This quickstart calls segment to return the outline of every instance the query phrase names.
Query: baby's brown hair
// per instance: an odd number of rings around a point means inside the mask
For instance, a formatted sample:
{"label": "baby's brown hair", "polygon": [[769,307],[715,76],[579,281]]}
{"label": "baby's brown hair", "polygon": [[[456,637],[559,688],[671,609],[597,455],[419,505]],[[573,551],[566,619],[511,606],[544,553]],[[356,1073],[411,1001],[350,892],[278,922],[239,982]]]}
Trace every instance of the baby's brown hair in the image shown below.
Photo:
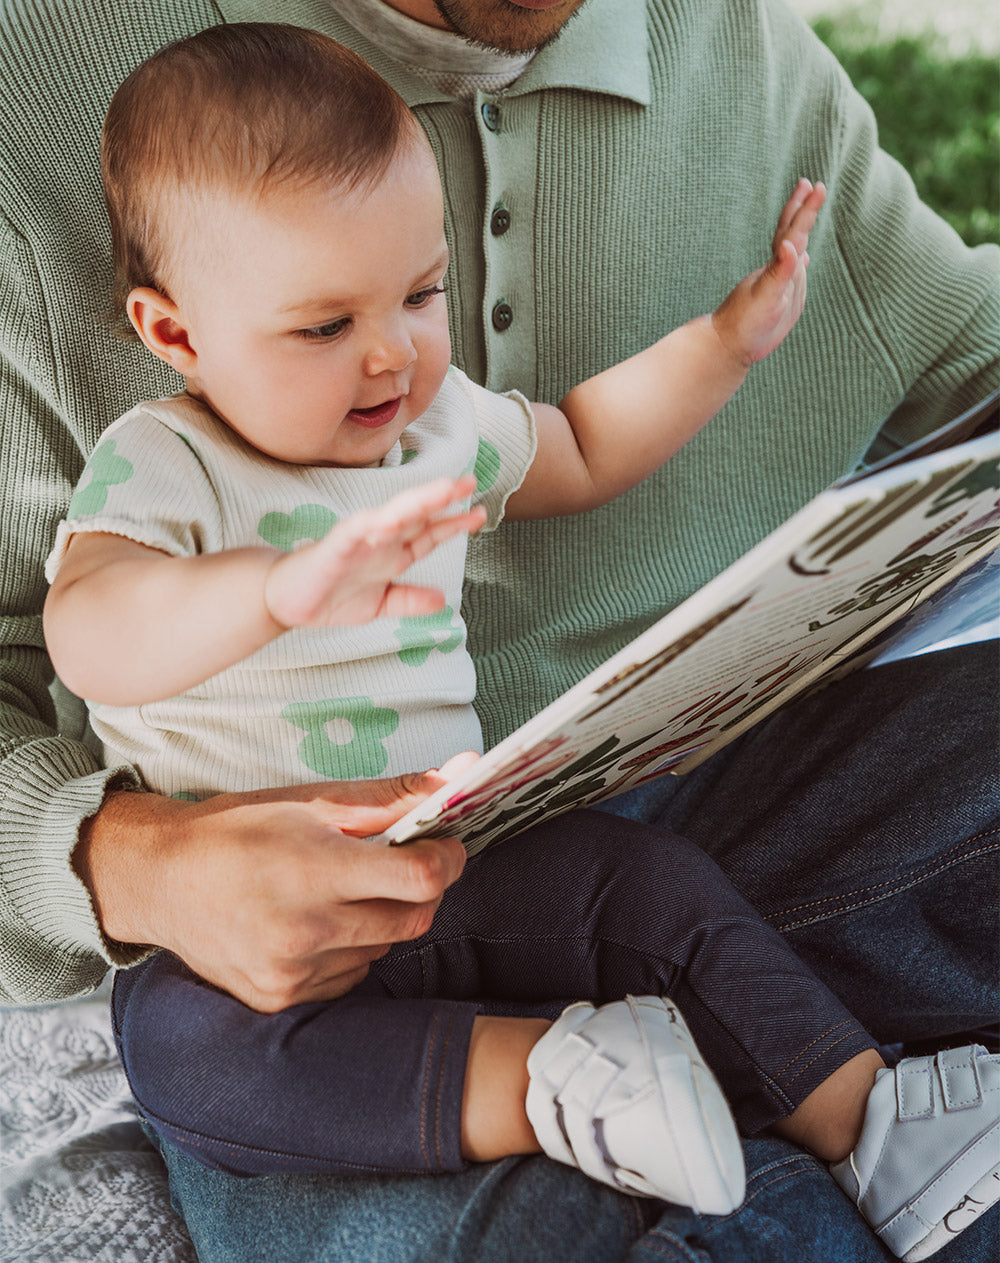
{"label": "baby's brown hair", "polygon": [[125,305],[131,289],[147,285],[166,293],[170,238],[165,222],[180,199],[219,188],[255,197],[283,184],[292,187],[324,181],[350,189],[377,183],[405,141],[420,131],[404,100],[356,54],[317,32],[286,24],[236,23],[212,27],[160,49],[133,71],[114,94],[105,122],[101,147],[102,178],[111,227],[114,268],[113,304],[115,323],[128,333]]}

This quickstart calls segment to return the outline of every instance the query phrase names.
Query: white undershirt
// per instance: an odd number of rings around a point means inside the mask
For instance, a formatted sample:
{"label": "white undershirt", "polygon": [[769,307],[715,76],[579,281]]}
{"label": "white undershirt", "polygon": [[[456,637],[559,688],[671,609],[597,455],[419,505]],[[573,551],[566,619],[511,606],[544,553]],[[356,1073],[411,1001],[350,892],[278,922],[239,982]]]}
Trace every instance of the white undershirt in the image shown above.
{"label": "white undershirt", "polygon": [[534,55],[534,50],[522,53],[506,53],[477,46],[456,33],[432,27],[401,13],[382,0],[329,0],[331,7],[360,33],[437,90],[451,97],[470,98],[479,90],[490,95],[511,85],[529,65]]}

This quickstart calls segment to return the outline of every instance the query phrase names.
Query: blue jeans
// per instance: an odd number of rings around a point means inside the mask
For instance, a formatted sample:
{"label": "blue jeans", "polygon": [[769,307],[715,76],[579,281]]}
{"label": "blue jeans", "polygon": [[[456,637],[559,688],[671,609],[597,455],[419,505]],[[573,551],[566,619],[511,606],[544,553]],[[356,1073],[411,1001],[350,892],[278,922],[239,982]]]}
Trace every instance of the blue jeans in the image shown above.
{"label": "blue jeans", "polygon": [[[511,1158],[446,1176],[329,1177],[301,1175],[239,1178],[206,1167],[154,1136],[168,1164],[174,1204],[184,1216],[202,1263],[438,1263],[889,1263],[892,1259],[819,1162],[781,1139],[755,1139],[744,1142],[749,1179],[744,1204],[730,1216],[708,1217],[658,1202],[625,1197],[573,1170],[541,1157]],[[937,1257],[941,1263],[995,1263],[1000,1254],[994,1207]]]}
{"label": "blue jeans", "polygon": [[[733,882],[882,1042],[929,1039],[945,1045],[950,1034],[996,1023],[998,963],[996,855],[1000,830],[996,713],[998,661],[995,644],[933,654],[857,674],[779,712],[681,782],[666,780],[614,806],[617,810],[667,823],[711,851]],[[189,1224],[202,1263],[272,1258],[293,1263],[336,1260],[402,1263],[411,1260],[540,1261],[686,1260],[693,1263],[885,1263],[890,1257],[818,1162],[776,1138],[747,1140],[747,1202],[730,1216],[704,1219],[685,1209],[624,1197],[544,1158],[511,1159],[441,1176],[336,1177],[301,1175],[245,1179],[209,1169],[161,1140],[176,1203]],[[1000,1247],[995,1210],[978,1221],[941,1254],[941,1263],[995,1263]]]}

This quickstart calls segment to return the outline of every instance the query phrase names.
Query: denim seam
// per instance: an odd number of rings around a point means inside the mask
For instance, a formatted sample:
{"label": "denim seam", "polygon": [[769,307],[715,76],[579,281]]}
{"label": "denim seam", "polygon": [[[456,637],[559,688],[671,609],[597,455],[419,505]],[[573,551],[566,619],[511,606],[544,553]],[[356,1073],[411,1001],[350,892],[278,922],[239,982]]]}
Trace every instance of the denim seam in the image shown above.
{"label": "denim seam", "polygon": [[[802,1154],[782,1159],[770,1166],[763,1168],[759,1175],[765,1172],[771,1173],[773,1177],[766,1180],[751,1178],[752,1191],[748,1191],[742,1204],[727,1216],[713,1217],[706,1227],[706,1232],[711,1233],[717,1226],[721,1227],[740,1214],[751,1202],[768,1189],[789,1179],[801,1175],[823,1176],[823,1169],[814,1161]],[[795,1170],[781,1170],[785,1167],[791,1167]]]}
{"label": "denim seam", "polygon": [[435,1104],[435,1153],[438,1169],[444,1166],[441,1154],[441,1105],[443,1094],[442,1086],[446,1070],[449,1049],[454,1028],[455,1016],[455,1008],[449,1008],[449,1020],[444,1039],[444,1046],[441,1053]]}
{"label": "denim seam", "polygon": [[682,1260],[686,1263],[701,1263],[705,1251],[693,1252],[688,1245],[673,1234],[654,1228],[653,1233],[647,1235],[642,1241],[642,1245],[644,1253],[651,1250],[665,1257]]}
{"label": "denim seam", "polygon": [[[825,919],[826,915],[833,916],[852,911],[920,884],[940,872],[957,864],[989,854],[998,848],[992,846],[980,848],[948,862],[939,864],[915,876],[879,883],[840,895],[835,895],[779,911],[763,914],[763,919],[768,922],[780,922],[782,917],[822,905],[836,903],[840,900],[879,891],[884,892],[876,898],[856,901],[831,910],[828,914],[821,914],[779,926],[782,933]],[[999,828],[975,836],[971,841],[1000,832]],[[949,855],[961,848],[955,847],[944,854]]]}
{"label": "denim seam", "polygon": [[622,1218],[625,1222],[625,1230],[628,1240],[634,1243],[645,1233],[645,1225],[642,1214],[637,1204],[638,1198],[625,1196],[616,1200]]}
{"label": "denim seam", "polygon": [[814,1039],[808,1045],[793,1056],[777,1073],[779,1077],[785,1075],[800,1058],[804,1056],[817,1044],[826,1039],[836,1031],[853,1020],[850,1018],[845,1018],[841,1022],[830,1028],[822,1034]]}
{"label": "denim seam", "polygon": [[[771,1187],[800,1175],[822,1176],[823,1172],[817,1164],[803,1155],[795,1155],[777,1161],[763,1168],[757,1175],[774,1174],[767,1181],[752,1176],[747,1194],[741,1205],[727,1215],[705,1219],[703,1229],[705,1236],[710,1237],[740,1215],[755,1198]],[[655,1245],[657,1240],[664,1241],[673,1248],[677,1239],[655,1224],[643,1240],[643,1246]],[[789,1171],[781,1168],[794,1168]]]}
{"label": "denim seam", "polygon": [[799,1069],[787,1082],[789,1086],[813,1065],[845,1041],[850,1039],[859,1032],[852,1030],[843,1035],[838,1039],[829,1044],[825,1049],[804,1066]]}
{"label": "denim seam", "polygon": [[[589,935],[537,934],[529,937],[532,943],[581,942],[597,946],[604,944],[624,949],[646,958],[652,958],[676,968],[678,964],[668,956],[653,953],[647,948],[607,936],[596,939]],[[435,938],[430,947],[471,940],[484,943],[497,944],[509,943],[522,944],[528,941],[528,937],[522,934],[476,934],[460,931],[446,937]],[[413,955],[423,956],[429,945],[418,943],[408,949],[400,951],[397,944],[393,954],[394,959],[405,959]],[[756,923],[753,917],[743,916],[728,918],[733,924]]]}
{"label": "denim seam", "polygon": [[421,1150],[426,1169],[432,1169],[427,1146],[427,1100],[431,1062],[440,1016],[440,1010],[436,1010],[434,1017],[433,1024],[430,1031],[425,1062],[421,1097],[420,1120],[420,1138]]}

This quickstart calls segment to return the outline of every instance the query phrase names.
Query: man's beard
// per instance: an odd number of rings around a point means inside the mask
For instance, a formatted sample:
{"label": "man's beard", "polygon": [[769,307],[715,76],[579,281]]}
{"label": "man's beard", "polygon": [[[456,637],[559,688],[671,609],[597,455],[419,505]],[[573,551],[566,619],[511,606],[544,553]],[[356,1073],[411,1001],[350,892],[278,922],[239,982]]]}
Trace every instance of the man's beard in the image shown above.
{"label": "man's beard", "polygon": [[452,28],[471,42],[497,51],[513,53],[538,50],[556,38],[566,23],[585,0],[566,0],[549,10],[534,10],[522,8],[505,0],[433,0],[441,15]]}

